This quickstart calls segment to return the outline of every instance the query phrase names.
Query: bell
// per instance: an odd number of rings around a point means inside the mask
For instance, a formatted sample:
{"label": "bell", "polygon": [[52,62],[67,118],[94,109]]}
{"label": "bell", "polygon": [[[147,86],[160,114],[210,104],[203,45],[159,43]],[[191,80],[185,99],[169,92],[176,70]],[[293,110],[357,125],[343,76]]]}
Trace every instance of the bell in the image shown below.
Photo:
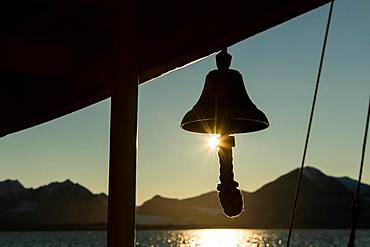
{"label": "bell", "polygon": [[254,132],[267,128],[269,124],[268,120],[264,113],[255,106],[249,97],[244,86],[242,75],[237,71],[229,68],[231,61],[231,55],[224,49],[216,57],[216,61],[218,69],[212,71],[208,73],[202,93],[198,101],[188,113],[184,117],[181,123],[181,127],[188,131],[202,133],[226,135],[230,134]]}

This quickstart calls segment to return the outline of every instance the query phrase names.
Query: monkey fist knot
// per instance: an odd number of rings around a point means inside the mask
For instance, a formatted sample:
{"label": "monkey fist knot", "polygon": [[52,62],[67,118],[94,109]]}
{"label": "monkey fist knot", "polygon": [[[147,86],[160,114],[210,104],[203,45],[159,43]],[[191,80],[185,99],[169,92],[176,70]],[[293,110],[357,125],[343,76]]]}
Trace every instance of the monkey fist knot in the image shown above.
{"label": "monkey fist knot", "polygon": [[239,189],[236,188],[240,185],[235,181],[228,185],[222,184],[224,183],[218,184],[217,189],[219,192],[218,197],[224,212],[227,216],[232,217],[238,216],[242,211],[243,209],[243,198],[241,193]]}

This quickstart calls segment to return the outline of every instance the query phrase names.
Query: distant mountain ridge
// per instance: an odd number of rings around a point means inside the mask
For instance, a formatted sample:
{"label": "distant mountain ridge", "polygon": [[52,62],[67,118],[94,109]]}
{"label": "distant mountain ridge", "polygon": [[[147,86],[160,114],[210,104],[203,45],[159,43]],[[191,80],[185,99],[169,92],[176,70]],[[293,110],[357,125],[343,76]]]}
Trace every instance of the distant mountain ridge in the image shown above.
{"label": "distant mountain ridge", "polygon": [[[353,192],[355,192],[357,185],[357,181],[348,177],[339,177],[338,180],[345,186]],[[370,185],[365,184],[361,184],[361,192],[360,194],[365,197],[370,197]]]}
{"label": "distant mountain ridge", "polygon": [[10,194],[14,194],[13,195],[21,192],[25,190],[24,186],[17,180],[13,180],[7,179],[8,180],[0,181],[0,196],[5,196]]}
{"label": "distant mountain ridge", "polygon": [[[238,218],[232,219],[227,218],[223,215],[218,202],[217,192],[210,192],[196,197],[180,200],[156,196],[147,201],[137,208],[137,223],[143,227],[160,226],[180,227],[184,225],[206,227],[278,228],[287,228],[289,224],[292,202],[299,170],[295,169],[271,182],[252,193],[243,191],[244,203],[245,210]],[[348,228],[350,224],[350,208],[353,198],[353,188],[348,185],[358,182],[347,177],[345,184],[341,178],[327,176],[318,169],[311,167],[305,167],[303,174],[303,183],[295,221],[295,227],[302,228]],[[370,228],[370,195],[363,192],[363,211],[360,218],[359,227]],[[368,185],[361,185],[365,192]]]}
{"label": "distant mountain ridge", "polygon": [[[0,193],[0,228],[4,229],[7,226],[15,226],[20,225],[24,226],[41,225],[54,225],[65,224],[69,225],[78,224],[95,224],[106,223],[107,211],[107,205],[102,198],[102,195],[96,195],[92,193],[84,187],[69,180],[62,182],[54,182],[44,186],[35,189],[31,188],[25,188],[18,180],[7,180],[0,183],[0,192],[7,192],[5,193]],[[13,193],[8,192],[13,190]]]}
{"label": "distant mountain ridge", "polygon": [[[242,192],[244,199],[245,210],[240,217],[231,219],[224,216],[219,204],[216,190],[192,198],[178,199],[167,198],[157,195],[136,208],[136,220],[139,228],[168,228],[231,227],[256,228],[287,228],[289,223],[292,201],[299,169],[296,169],[266,184],[254,192]],[[84,229],[90,225],[97,225],[104,228],[107,220],[108,197],[104,194],[94,194],[84,187],[69,180],[62,182],[54,182],[38,188],[25,188],[18,180],[5,180],[0,183],[0,230],[15,229],[38,229],[62,229],[77,226],[72,229]],[[347,177],[334,177],[326,175],[316,168],[306,167],[303,173],[303,183],[296,215],[295,227],[302,228],[348,228],[350,223],[350,207],[357,181]],[[370,228],[370,185],[362,184],[363,211],[360,218],[359,227]]]}

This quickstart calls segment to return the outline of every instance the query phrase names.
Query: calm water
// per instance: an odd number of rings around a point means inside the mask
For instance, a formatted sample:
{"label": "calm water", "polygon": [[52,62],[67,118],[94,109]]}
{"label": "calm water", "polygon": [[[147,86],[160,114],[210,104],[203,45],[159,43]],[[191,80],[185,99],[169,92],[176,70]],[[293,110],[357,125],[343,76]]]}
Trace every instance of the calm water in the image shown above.
{"label": "calm water", "polygon": [[[165,231],[137,231],[137,246],[160,247],[168,246],[179,247],[242,247],[246,246],[255,247],[261,247],[284,246],[286,239],[287,231],[283,230],[261,230],[229,229],[206,229],[202,230],[187,230]],[[102,231],[92,232],[83,231],[79,232],[0,232],[0,247],[102,247],[106,246],[106,232]],[[342,230],[297,230],[295,232],[291,246],[300,247],[321,247],[341,246],[345,247],[348,239],[348,231]],[[370,230],[359,230],[357,236],[357,247],[370,247]]]}

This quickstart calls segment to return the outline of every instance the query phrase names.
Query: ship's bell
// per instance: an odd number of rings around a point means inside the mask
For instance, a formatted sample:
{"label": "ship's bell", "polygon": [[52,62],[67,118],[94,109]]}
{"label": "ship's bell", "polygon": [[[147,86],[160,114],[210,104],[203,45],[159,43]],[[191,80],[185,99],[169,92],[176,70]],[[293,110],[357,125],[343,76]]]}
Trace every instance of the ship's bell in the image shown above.
{"label": "ship's bell", "polygon": [[237,71],[229,68],[231,61],[231,56],[224,49],[216,57],[216,61],[218,69],[212,71],[208,73],[202,93],[198,101],[188,113],[184,117],[181,123],[181,127],[186,130],[199,133],[218,134],[222,135],[229,134],[244,133],[258,131],[267,128],[269,124],[268,120],[264,113],[255,106],[247,94],[241,74]]}

